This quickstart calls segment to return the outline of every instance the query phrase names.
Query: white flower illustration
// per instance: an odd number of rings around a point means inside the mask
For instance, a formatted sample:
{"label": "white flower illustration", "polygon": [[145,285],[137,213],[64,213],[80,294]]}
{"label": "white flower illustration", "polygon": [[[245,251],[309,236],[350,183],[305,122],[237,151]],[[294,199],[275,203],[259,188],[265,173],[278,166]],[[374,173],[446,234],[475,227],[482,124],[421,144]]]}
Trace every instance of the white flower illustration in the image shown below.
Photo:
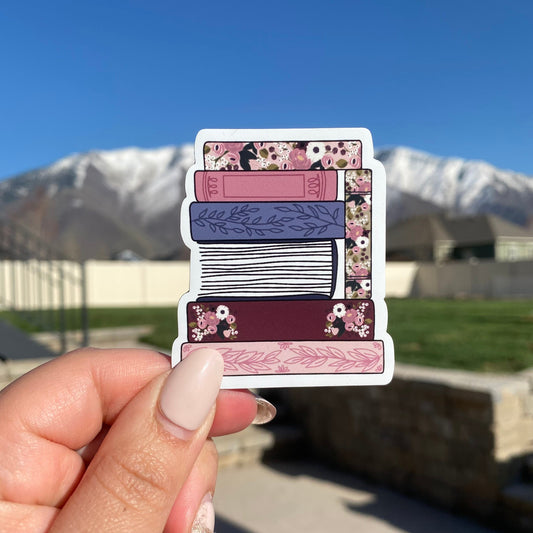
{"label": "white flower illustration", "polygon": [[336,317],[342,318],[346,313],[346,308],[344,304],[342,303],[337,303],[333,308],[333,312]]}
{"label": "white flower illustration", "polygon": [[219,305],[216,309],[216,316],[219,320],[223,320],[227,318],[229,314],[229,309],[227,306],[223,305]]}
{"label": "white flower illustration", "polygon": [[307,157],[313,162],[320,160],[325,154],[325,150],[324,143],[318,142],[310,142],[307,147],[306,152]]}
{"label": "white flower illustration", "polygon": [[368,247],[369,241],[368,237],[361,236],[356,239],[356,246],[358,246],[360,248],[364,249]]}

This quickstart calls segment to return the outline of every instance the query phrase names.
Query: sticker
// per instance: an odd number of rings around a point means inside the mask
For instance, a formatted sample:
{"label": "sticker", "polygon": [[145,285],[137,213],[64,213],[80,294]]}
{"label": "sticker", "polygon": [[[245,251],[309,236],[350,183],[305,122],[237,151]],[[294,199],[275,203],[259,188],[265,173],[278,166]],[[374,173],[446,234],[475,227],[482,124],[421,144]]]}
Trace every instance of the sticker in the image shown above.
{"label": "sticker", "polygon": [[201,130],[196,138],[195,163],[186,175],[186,194],[181,213],[181,229],[183,240],[191,250],[190,289],[180,300],[178,308],[178,337],[173,344],[172,363],[176,364],[205,342],[220,351],[225,360],[224,388],[356,385],[386,384],[392,379],[394,362],[393,343],[386,330],[387,313],[384,300],[385,236],[385,173],[382,164],[374,159],[371,135],[367,129],[345,128],[339,129],[265,130]]}

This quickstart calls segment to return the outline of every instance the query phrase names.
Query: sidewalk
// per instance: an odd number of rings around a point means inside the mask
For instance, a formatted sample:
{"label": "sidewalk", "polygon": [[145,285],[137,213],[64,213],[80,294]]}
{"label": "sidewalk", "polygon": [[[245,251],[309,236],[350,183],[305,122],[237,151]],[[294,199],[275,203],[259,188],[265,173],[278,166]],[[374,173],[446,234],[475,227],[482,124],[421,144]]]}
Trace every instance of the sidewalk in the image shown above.
{"label": "sidewalk", "polygon": [[354,476],[339,473],[317,463],[289,461],[220,469],[215,497],[215,507],[217,514],[216,533],[445,533],[489,533],[493,531],[465,518],[454,515],[380,486],[365,482]]}

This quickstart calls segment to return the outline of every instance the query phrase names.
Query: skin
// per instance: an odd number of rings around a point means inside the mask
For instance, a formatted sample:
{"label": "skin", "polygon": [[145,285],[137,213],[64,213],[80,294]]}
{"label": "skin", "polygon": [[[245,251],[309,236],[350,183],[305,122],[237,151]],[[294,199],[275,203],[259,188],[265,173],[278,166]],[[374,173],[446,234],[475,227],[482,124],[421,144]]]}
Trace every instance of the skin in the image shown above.
{"label": "skin", "polygon": [[0,392],[0,522],[3,531],[63,532],[80,531],[133,532],[164,531],[169,533],[190,531],[197,510],[205,494],[214,492],[217,468],[216,449],[209,437],[240,431],[250,424],[256,413],[255,398],[247,391],[220,391],[215,405],[201,427],[183,438],[183,434],[175,433],[158,408],[158,396],[171,367],[169,359],[162,354],[146,350],[121,349],[103,350],[86,348],[69,353],[35,369]]}

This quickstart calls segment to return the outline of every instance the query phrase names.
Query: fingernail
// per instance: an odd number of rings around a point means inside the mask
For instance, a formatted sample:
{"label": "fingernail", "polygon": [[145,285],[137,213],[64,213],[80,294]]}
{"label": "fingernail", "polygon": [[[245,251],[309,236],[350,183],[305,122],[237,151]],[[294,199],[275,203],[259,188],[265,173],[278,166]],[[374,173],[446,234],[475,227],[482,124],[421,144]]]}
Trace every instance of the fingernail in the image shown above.
{"label": "fingernail", "polygon": [[198,429],[203,423],[216,400],[221,383],[224,367],[224,360],[218,351],[207,348],[202,348],[194,351],[177,365],[173,369],[165,381],[159,400],[159,408],[164,417],[175,426],[174,431],[180,438],[186,438],[188,432]]}
{"label": "fingernail", "polygon": [[275,406],[271,403],[265,399],[255,394],[255,398],[257,406],[257,412],[252,424],[259,425],[265,424],[269,422],[276,416],[277,410]]}
{"label": "fingernail", "polygon": [[192,528],[191,533],[213,533],[215,522],[215,513],[212,499],[212,495],[208,492],[204,497],[197,512]]}

